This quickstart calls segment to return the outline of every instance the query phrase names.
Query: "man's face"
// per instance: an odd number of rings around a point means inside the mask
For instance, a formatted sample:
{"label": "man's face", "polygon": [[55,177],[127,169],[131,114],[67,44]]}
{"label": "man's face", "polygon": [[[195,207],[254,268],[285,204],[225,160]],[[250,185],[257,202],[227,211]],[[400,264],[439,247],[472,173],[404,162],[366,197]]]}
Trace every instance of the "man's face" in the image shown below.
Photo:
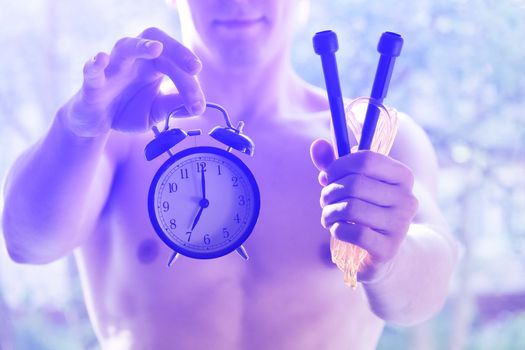
{"label": "man's face", "polygon": [[190,45],[201,53],[206,54],[213,63],[241,68],[247,65],[251,66],[266,62],[277,54],[285,54],[292,35],[295,20],[294,11],[298,0],[179,0],[177,2],[181,18],[183,37]]}

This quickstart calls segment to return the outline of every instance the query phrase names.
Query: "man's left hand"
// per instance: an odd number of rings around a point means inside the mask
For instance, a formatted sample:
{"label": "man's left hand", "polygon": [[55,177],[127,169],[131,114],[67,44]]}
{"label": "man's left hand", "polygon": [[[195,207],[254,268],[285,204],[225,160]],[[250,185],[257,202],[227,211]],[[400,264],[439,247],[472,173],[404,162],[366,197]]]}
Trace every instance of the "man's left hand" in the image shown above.
{"label": "man's left hand", "polygon": [[410,225],[417,211],[418,202],[412,191],[414,180],[412,172],[408,167],[393,158],[371,151],[358,151],[335,160],[332,144],[325,140],[315,140],[311,147],[311,157],[314,164],[320,171],[319,182],[323,187],[320,198],[320,204],[322,208],[321,221],[322,226],[330,230],[331,234],[340,240],[354,244],[368,251],[368,256],[359,272],[358,277],[361,282],[369,283],[382,279],[390,270],[401,245],[407,234]]}

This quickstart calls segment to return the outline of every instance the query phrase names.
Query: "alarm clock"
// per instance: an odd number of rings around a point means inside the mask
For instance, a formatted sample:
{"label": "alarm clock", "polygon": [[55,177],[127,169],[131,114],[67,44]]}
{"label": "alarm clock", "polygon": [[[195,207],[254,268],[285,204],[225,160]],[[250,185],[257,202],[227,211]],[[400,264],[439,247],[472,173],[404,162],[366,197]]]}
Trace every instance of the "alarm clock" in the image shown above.
{"label": "alarm clock", "polygon": [[145,157],[149,162],[166,152],[169,156],[155,174],[151,183],[148,196],[148,212],[151,223],[158,236],[174,252],[167,263],[169,267],[181,255],[198,259],[209,259],[221,257],[235,250],[243,259],[248,260],[248,254],[242,245],[253,231],[259,215],[260,207],[260,193],[256,180],[249,168],[231,151],[235,150],[248,156],[254,156],[254,142],[242,132],[244,124],[240,122],[238,126],[234,128],[225,109],[219,105],[207,102],[206,107],[220,110],[227,126],[215,126],[208,135],[227,148],[203,146],[191,147],[174,154],[170,149],[189,136],[200,136],[201,130],[185,131],[177,128],[169,129],[169,117],[186,111],[182,106],[167,116],[164,130],[153,127],[155,137],[145,148]]}

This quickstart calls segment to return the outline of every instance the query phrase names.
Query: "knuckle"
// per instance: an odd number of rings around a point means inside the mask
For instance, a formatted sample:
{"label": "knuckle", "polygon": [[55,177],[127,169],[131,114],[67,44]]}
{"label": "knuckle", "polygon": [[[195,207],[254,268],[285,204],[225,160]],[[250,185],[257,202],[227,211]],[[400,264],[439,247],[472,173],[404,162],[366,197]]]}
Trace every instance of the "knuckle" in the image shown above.
{"label": "knuckle", "polygon": [[182,55],[181,60],[182,64],[185,68],[186,69],[190,68],[194,71],[198,70],[199,65],[198,61],[199,61],[198,57],[195,55],[190,51],[185,48],[182,49],[186,52],[183,52]]}
{"label": "knuckle", "polygon": [[195,57],[189,53],[187,52],[181,52],[180,55],[180,61],[184,64],[188,64],[194,61]]}
{"label": "knuckle", "polygon": [[84,64],[83,68],[83,72],[84,76],[89,74],[92,68],[93,64],[93,59],[90,59]]}
{"label": "knuckle", "polygon": [[[95,56],[86,61],[83,67],[83,72],[84,76],[91,74],[101,69],[100,65],[101,67],[100,60],[104,58],[102,57],[106,54],[102,52],[98,52]],[[96,66],[98,65],[99,67]]]}
{"label": "knuckle", "polygon": [[408,168],[407,169],[407,174],[406,176],[408,185],[410,189],[412,189],[414,185],[415,181],[414,175],[412,171]]}
{"label": "knuckle", "polygon": [[347,181],[346,185],[347,189],[347,193],[351,195],[355,195],[361,187],[363,182],[362,175],[356,174],[351,174],[347,176]]}
{"label": "knuckle", "polygon": [[84,83],[81,90],[79,94],[80,101],[86,105],[92,105],[97,102],[98,97],[100,94],[99,88],[95,87],[96,86],[91,86],[85,83]]}
{"label": "knuckle", "polygon": [[398,207],[407,212],[408,213],[415,213],[417,210],[419,206],[419,202],[417,198],[412,192],[413,191],[403,188],[399,188],[400,191],[397,193],[396,200],[399,203]]}
{"label": "knuckle", "polygon": [[329,207],[326,207],[322,209],[321,218],[321,225],[325,228],[327,228],[328,224],[328,221],[331,215],[332,215]]}
{"label": "knuckle", "polygon": [[409,197],[409,206],[411,210],[412,213],[418,212],[417,211],[419,207],[419,202],[417,198],[417,197],[412,194],[410,194]]}
{"label": "knuckle", "polygon": [[399,163],[399,174],[401,174],[403,180],[407,187],[407,188],[412,189],[414,185],[415,181],[415,178],[413,173],[411,169],[407,166],[401,163]]}
{"label": "knuckle", "polygon": [[147,27],[140,35],[141,37],[146,38],[152,39],[157,38],[162,31],[159,29],[155,27]]}
{"label": "knuckle", "polygon": [[337,193],[338,189],[336,184],[332,183],[324,187],[321,191],[321,198],[322,202],[324,205],[331,204],[333,201]]}
{"label": "knuckle", "polygon": [[375,162],[377,157],[381,156],[379,153],[371,151],[372,150],[367,150],[363,152],[364,164],[364,165],[368,166],[372,163]]}
{"label": "knuckle", "polygon": [[128,37],[123,37],[116,41],[114,48],[115,51],[119,51],[123,49],[127,46],[130,45],[128,44],[134,40],[135,39]]}
{"label": "knuckle", "polygon": [[355,219],[356,213],[357,208],[358,210],[358,203],[357,199],[351,197],[351,198],[346,199],[344,203],[344,212],[345,214],[348,219]]}
{"label": "knuckle", "polygon": [[356,165],[355,167],[358,172],[362,173],[366,173],[368,169],[370,169],[372,162],[373,164],[373,159],[372,159],[374,152],[368,151],[363,151],[355,154],[359,157],[356,160]]}
{"label": "knuckle", "polygon": [[345,217],[345,216],[344,212],[342,208],[344,205],[344,203],[337,203],[339,204],[334,204],[325,206],[322,210],[322,223],[323,227],[327,228],[328,227]]}
{"label": "knuckle", "polygon": [[327,224],[326,215],[324,211],[323,212],[320,219],[321,226],[326,229],[327,228]]}
{"label": "knuckle", "polygon": [[338,223],[334,223],[330,228],[331,233],[339,240],[348,241],[348,238],[346,237],[344,229],[342,225]]}
{"label": "knuckle", "polygon": [[329,198],[329,190],[330,192],[329,186],[327,186],[322,188],[320,198],[320,204],[322,208],[324,208],[328,202]]}
{"label": "knuckle", "polygon": [[403,212],[405,213],[404,218],[406,215],[410,220],[414,216],[417,211],[419,206],[419,202],[417,198],[410,192],[409,192],[402,197],[402,204],[401,208],[403,208]]}
{"label": "knuckle", "polygon": [[344,217],[350,218],[352,211],[352,200],[351,198],[346,200],[341,204],[340,209],[341,212]]}
{"label": "knuckle", "polygon": [[393,237],[401,238],[405,236],[408,231],[414,215],[410,212],[405,210],[402,212],[398,212],[398,214],[391,218],[391,226],[389,231]]}
{"label": "knuckle", "polygon": [[[199,105],[203,104],[205,99],[204,98],[203,94],[200,94],[199,90],[195,87],[191,85],[186,85],[188,86],[181,86],[180,90],[179,91],[181,94],[186,104],[193,107],[194,105],[199,104]],[[202,106],[198,107],[201,108]],[[176,87],[179,88],[179,86]]]}
{"label": "knuckle", "polygon": [[404,212],[398,212],[398,214],[391,217],[390,221],[391,225],[390,232],[394,233],[398,232],[402,232],[408,224],[406,223],[410,221],[407,217],[406,212],[407,211],[402,211]]}

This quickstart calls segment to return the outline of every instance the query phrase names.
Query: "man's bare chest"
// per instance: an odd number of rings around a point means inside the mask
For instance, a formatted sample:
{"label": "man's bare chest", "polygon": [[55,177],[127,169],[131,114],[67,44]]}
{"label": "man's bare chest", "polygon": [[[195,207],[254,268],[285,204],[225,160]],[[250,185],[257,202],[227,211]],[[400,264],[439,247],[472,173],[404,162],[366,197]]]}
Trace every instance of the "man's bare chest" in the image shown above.
{"label": "man's bare chest", "polygon": [[[245,244],[251,259],[249,265],[262,270],[277,270],[282,271],[284,266],[296,269],[300,266],[328,266],[328,234],[320,225],[319,193],[321,188],[317,182],[317,172],[311,163],[308,152],[308,144],[278,147],[274,144],[257,148],[256,155],[252,158],[239,156],[253,172],[258,184],[261,195],[261,208],[259,218],[252,235]],[[159,159],[147,163],[140,154],[131,157],[129,162],[118,169],[111,194],[110,208],[113,225],[112,235],[125,235],[127,241],[118,243],[123,244],[139,259],[146,260],[140,250],[148,250],[140,247],[147,240],[156,240],[163,244],[157,236],[149,220],[147,209],[147,195],[151,181],[155,173],[165,159]]]}
{"label": "man's bare chest", "polygon": [[[333,325],[336,319],[346,329],[350,319],[370,316],[360,292],[349,294],[341,281],[340,273],[329,260],[329,234],[320,226],[319,187],[316,171],[309,158],[309,142],[279,145],[274,139],[259,143],[253,159],[243,158],[256,177],[261,193],[261,211],[255,230],[245,244],[250,259],[246,262],[234,253],[214,260],[195,260],[183,256],[170,268],[166,267],[171,251],[156,234],[149,220],[147,208],[147,196],[152,177],[166,158],[148,162],[141,155],[142,145],[137,146],[127,162],[118,168],[107,205],[101,218],[95,237],[83,251],[86,269],[83,275],[95,294],[99,293],[105,297],[93,300],[102,324],[118,319],[141,321],[135,326],[140,328],[147,324],[156,324],[159,317],[169,319],[169,323],[182,329],[193,323],[206,326],[222,334],[229,334],[239,339],[239,334],[245,334],[247,343],[253,342],[256,335],[273,334],[292,341],[310,327],[320,327],[310,316],[314,315],[334,333]],[[352,318],[347,314],[346,309],[353,309]],[[265,337],[256,341],[271,340]],[[298,319],[305,321],[297,325]]]}

